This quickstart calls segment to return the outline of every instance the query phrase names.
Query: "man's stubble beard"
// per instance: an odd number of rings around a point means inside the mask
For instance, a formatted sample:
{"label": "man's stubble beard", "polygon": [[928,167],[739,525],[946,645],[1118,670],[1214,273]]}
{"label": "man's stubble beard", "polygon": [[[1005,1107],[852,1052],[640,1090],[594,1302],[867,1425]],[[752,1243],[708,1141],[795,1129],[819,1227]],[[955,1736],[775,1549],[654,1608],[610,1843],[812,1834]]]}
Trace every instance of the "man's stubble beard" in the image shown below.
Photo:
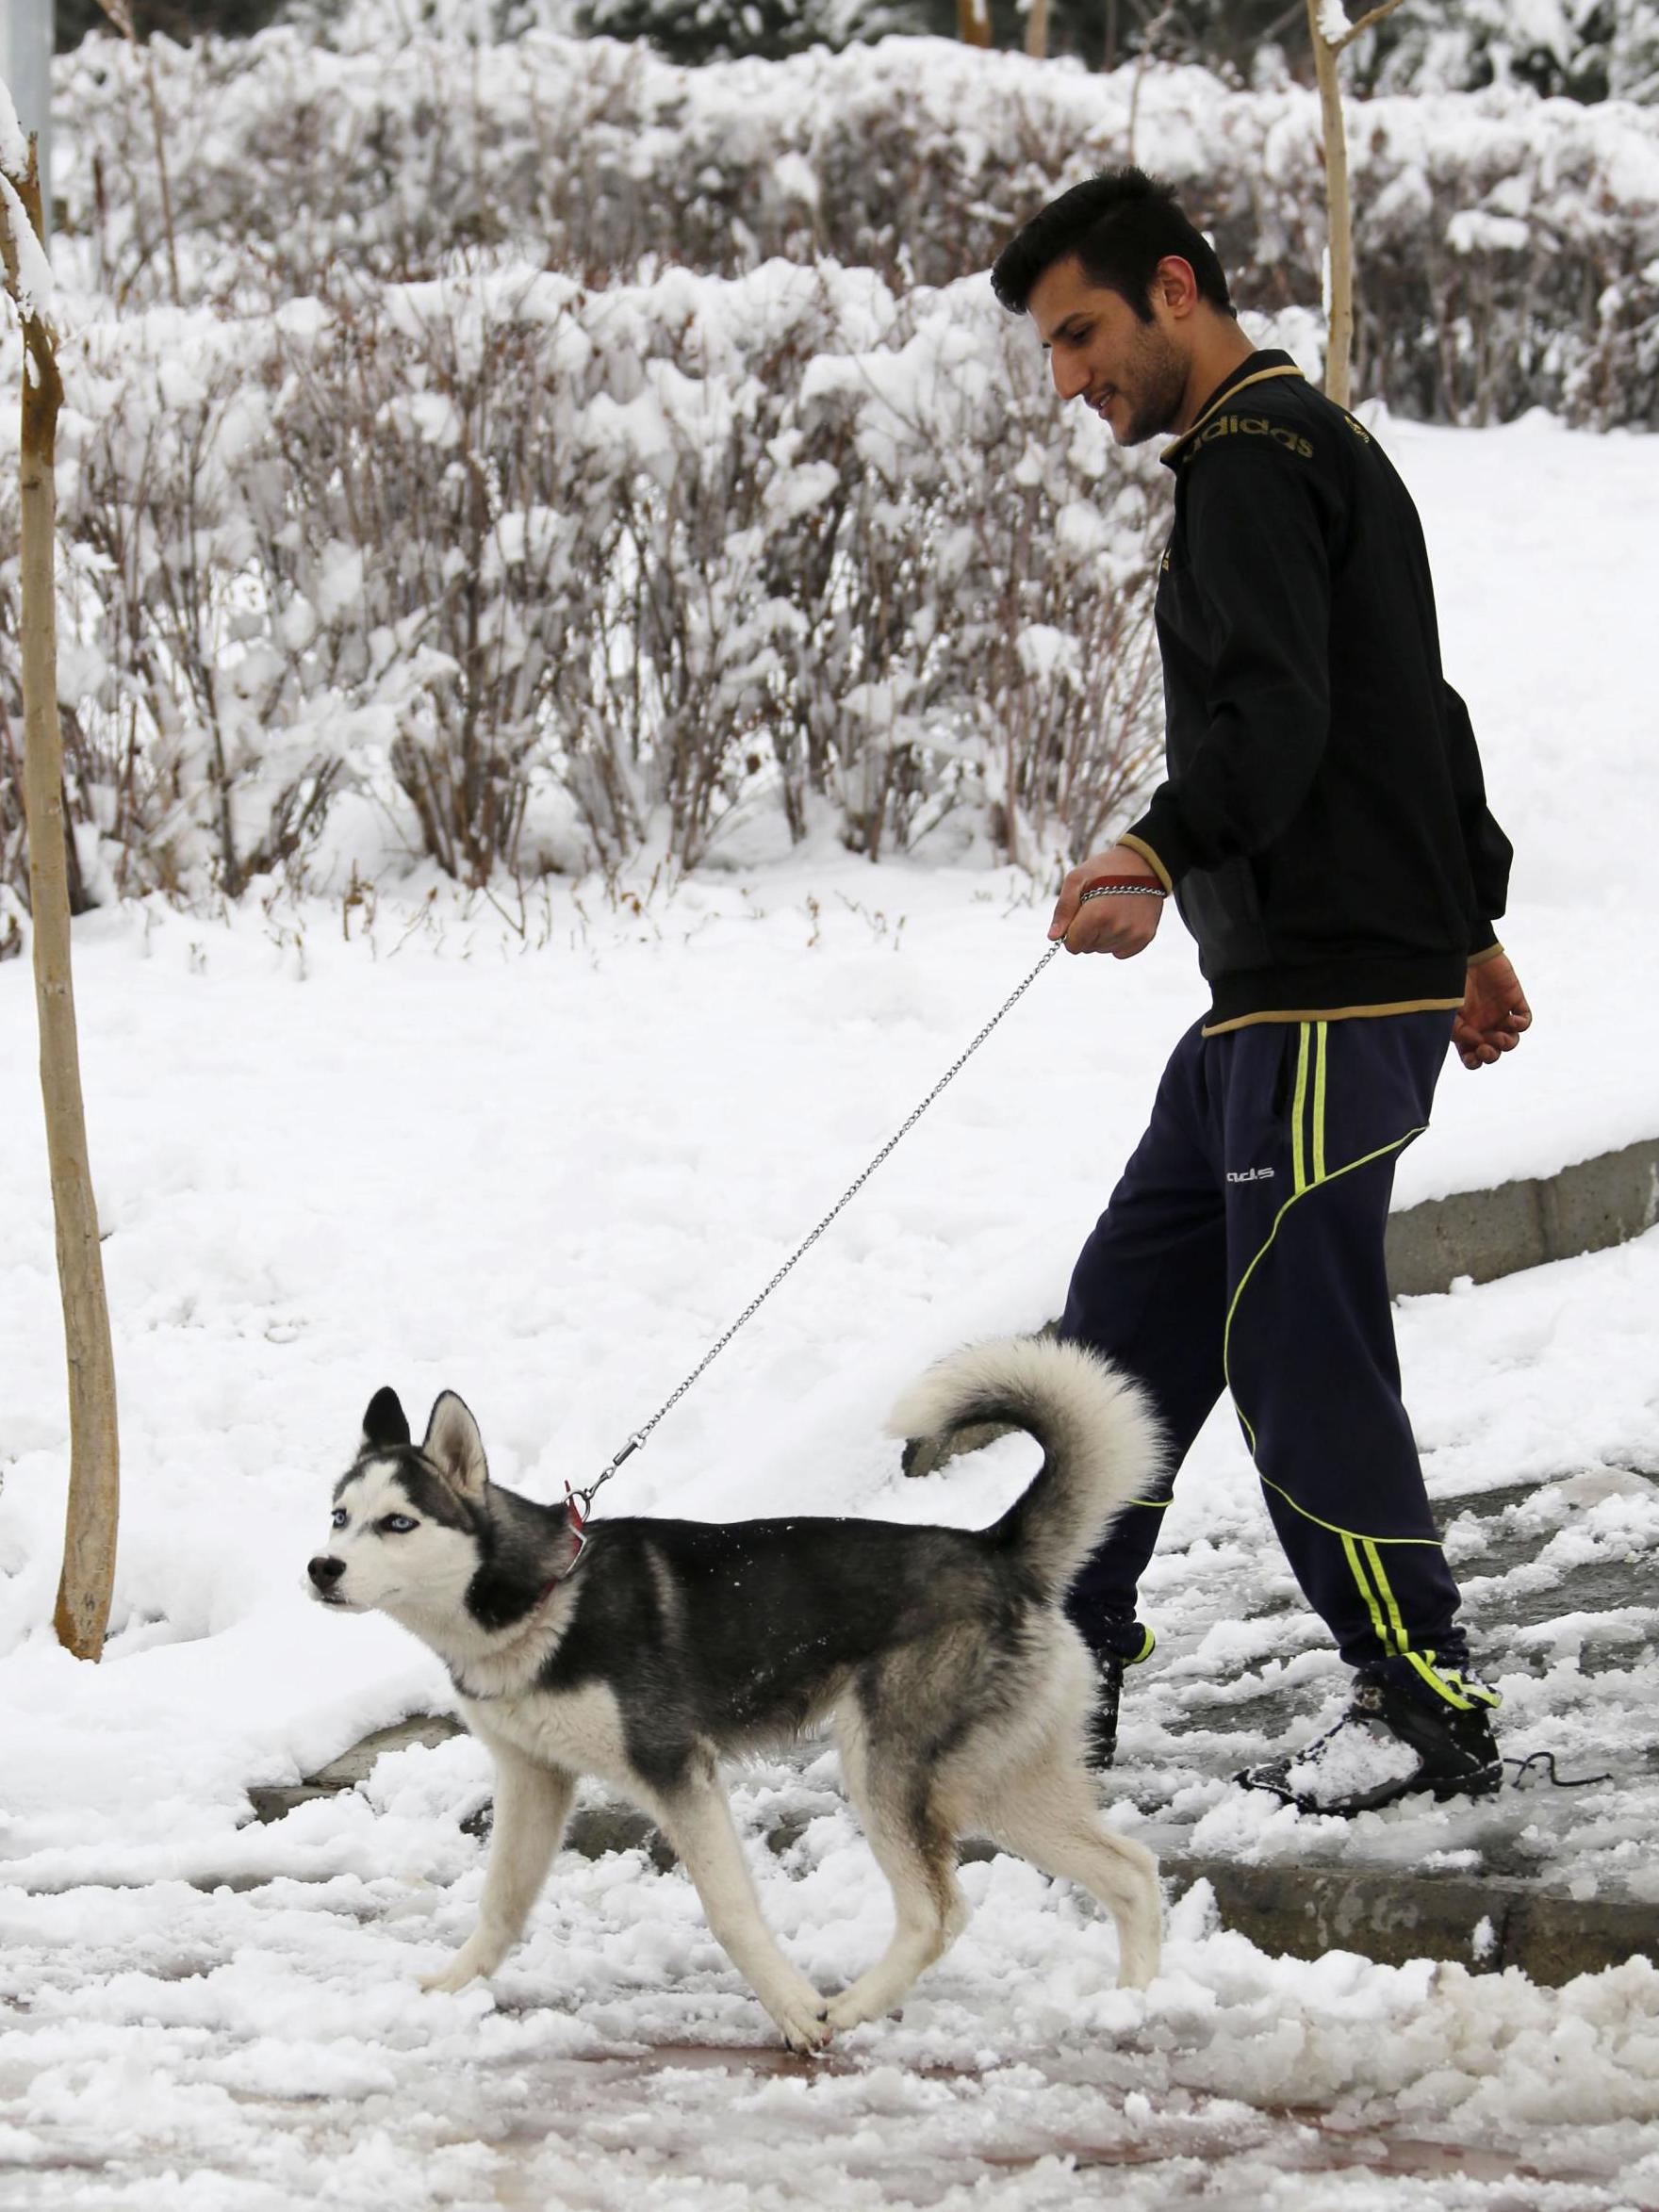
{"label": "man's stubble beard", "polygon": [[1172,431],[1185,398],[1189,366],[1177,350],[1153,326],[1138,335],[1134,365],[1137,396],[1122,443],[1126,447],[1143,443]]}

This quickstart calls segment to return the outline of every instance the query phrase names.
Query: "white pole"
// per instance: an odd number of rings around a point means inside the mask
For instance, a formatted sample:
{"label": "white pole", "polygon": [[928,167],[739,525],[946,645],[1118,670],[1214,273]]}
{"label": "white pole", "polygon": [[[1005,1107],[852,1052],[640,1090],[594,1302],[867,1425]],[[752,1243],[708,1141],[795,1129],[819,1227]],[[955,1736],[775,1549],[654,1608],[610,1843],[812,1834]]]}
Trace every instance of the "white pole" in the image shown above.
{"label": "white pole", "polygon": [[38,157],[43,223],[49,238],[52,200],[51,123],[51,66],[55,44],[55,0],[0,0],[0,79],[8,87],[23,132],[39,136]]}

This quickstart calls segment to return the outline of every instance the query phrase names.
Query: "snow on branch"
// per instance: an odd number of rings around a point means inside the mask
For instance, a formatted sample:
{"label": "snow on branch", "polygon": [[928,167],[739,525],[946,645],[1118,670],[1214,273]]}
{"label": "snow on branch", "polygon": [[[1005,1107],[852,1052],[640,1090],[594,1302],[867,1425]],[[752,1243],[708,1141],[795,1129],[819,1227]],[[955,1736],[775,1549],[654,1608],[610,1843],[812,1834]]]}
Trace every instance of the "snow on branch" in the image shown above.
{"label": "snow on branch", "polygon": [[1382,0],[1352,22],[1348,19],[1344,0],[1321,0],[1319,25],[1321,35],[1333,50],[1339,53],[1355,41],[1367,30],[1395,11],[1403,0]]}
{"label": "snow on branch", "polygon": [[31,148],[21,128],[9,89],[0,79],[0,221],[4,226],[3,249],[8,289],[25,318],[43,318],[49,307],[55,287],[50,264],[17,188],[30,185],[32,166]]}
{"label": "snow on branch", "polygon": [[28,146],[18,119],[9,88],[0,79],[0,171],[20,184],[26,177],[28,164]]}

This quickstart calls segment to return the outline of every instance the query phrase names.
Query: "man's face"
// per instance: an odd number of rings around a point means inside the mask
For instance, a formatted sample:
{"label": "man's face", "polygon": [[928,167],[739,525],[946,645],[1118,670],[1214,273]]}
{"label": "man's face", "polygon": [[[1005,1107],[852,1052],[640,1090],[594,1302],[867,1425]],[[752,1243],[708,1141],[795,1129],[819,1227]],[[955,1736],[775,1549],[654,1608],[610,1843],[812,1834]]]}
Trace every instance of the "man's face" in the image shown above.
{"label": "man's face", "polygon": [[1120,446],[1134,446],[1174,429],[1182,408],[1191,365],[1181,340],[1186,326],[1171,315],[1155,282],[1152,322],[1142,321],[1123,295],[1092,283],[1075,254],[1052,263],[1034,284],[1027,305],[1048,354],[1055,388],[1063,401],[1078,396],[1108,423]]}

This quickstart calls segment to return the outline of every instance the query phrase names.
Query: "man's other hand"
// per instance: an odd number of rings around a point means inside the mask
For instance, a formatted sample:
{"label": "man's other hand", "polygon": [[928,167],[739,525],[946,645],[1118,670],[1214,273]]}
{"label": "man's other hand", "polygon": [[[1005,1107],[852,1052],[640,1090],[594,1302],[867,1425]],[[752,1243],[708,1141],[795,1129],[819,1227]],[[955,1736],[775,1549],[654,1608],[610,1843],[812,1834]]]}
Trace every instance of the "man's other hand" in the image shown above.
{"label": "man's other hand", "polygon": [[1532,1023],[1533,1015],[1510,959],[1500,953],[1467,970],[1465,999],[1454,1021],[1453,1042],[1466,1067],[1472,1070],[1496,1062],[1502,1054],[1513,1050]]}
{"label": "man's other hand", "polygon": [[1063,940],[1070,953],[1109,953],[1120,959],[1134,957],[1149,944],[1158,927],[1164,899],[1135,893],[1120,896],[1106,894],[1083,903],[1083,893],[1094,884],[1110,878],[1142,881],[1162,890],[1155,869],[1133,846],[1117,845],[1090,858],[1069,872],[1064,879],[1048,933],[1050,940]]}

